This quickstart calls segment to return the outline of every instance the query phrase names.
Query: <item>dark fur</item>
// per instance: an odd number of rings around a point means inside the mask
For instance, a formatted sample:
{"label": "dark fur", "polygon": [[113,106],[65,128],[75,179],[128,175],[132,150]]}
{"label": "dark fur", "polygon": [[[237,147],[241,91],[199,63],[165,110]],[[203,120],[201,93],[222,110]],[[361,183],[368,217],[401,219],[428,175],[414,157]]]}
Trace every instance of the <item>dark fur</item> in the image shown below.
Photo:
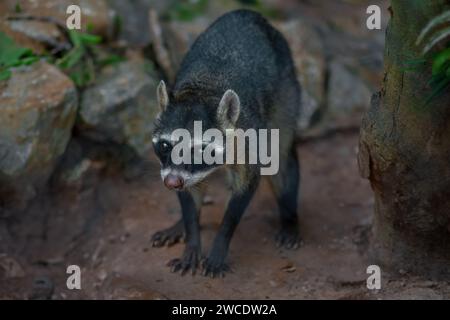
{"label": "dark fur", "polygon": [[[157,122],[155,134],[171,131],[178,128],[192,129],[194,120],[203,120],[203,130],[210,128],[224,128],[217,116],[217,109],[224,92],[229,89],[234,90],[240,98],[241,106],[240,114],[235,127],[245,129],[275,128],[280,130],[280,169],[279,174],[269,177],[279,204],[281,219],[281,230],[277,237],[278,244],[288,247],[296,247],[298,243],[297,202],[299,171],[296,153],[293,144],[300,101],[300,90],[289,48],[283,36],[276,30],[259,14],[246,10],[239,10],[224,15],[208,28],[196,41],[184,59],[169,97],[169,104]],[[232,194],[223,221],[209,255],[203,263],[204,274],[217,275],[228,270],[225,260],[232,235],[256,189],[260,178],[258,166],[244,165],[229,166]],[[201,204],[201,193],[195,189],[178,192],[182,209],[186,242],[185,253],[181,259],[176,259],[171,262],[174,271],[196,271],[200,254],[199,215]],[[153,238],[154,245],[158,246],[176,242],[183,231],[179,222],[175,227],[155,234]],[[163,167],[171,164],[162,162]]]}

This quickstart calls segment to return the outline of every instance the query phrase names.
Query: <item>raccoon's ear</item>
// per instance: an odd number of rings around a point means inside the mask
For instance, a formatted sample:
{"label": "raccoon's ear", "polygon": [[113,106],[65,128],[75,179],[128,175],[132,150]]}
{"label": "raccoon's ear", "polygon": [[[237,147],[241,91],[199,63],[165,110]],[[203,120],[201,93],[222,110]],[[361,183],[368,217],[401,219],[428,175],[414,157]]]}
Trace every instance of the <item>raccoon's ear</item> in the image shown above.
{"label": "raccoon's ear", "polygon": [[227,90],[224,94],[219,104],[218,111],[218,118],[222,125],[226,128],[230,127],[234,127],[239,117],[240,111],[240,100],[237,94],[232,90]]}
{"label": "raccoon's ear", "polygon": [[168,95],[165,83],[163,80],[161,80],[158,86],[157,91],[157,98],[160,110],[161,110],[161,112],[165,111],[168,105],[169,101]]}

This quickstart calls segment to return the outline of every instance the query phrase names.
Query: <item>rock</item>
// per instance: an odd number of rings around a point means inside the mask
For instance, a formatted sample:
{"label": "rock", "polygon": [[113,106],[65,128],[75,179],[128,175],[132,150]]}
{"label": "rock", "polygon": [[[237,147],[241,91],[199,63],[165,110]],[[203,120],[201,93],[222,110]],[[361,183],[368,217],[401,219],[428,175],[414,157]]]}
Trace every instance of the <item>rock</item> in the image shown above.
{"label": "rock", "polygon": [[[16,33],[19,33],[24,36],[29,38],[32,41],[37,42],[47,47],[58,48],[66,45],[66,49],[70,49],[69,45],[63,37],[62,33],[55,24],[45,22],[35,21],[30,21],[15,20],[11,21],[6,22],[11,30]],[[44,53],[44,50],[40,50],[36,53]]]}
{"label": "rock", "polygon": [[140,0],[131,1],[115,0],[108,0],[109,5],[115,12],[118,20],[116,20],[117,25],[116,28],[118,33],[117,38],[120,44],[127,47],[131,46],[136,47],[143,47],[149,44],[151,39],[149,30],[148,15],[150,9],[154,8],[159,14],[163,14],[168,8],[170,1]]}
{"label": "rock", "polygon": [[108,0],[109,3],[112,9],[116,12],[118,24],[116,27],[118,32],[117,39],[122,46],[138,46],[142,47],[148,45],[150,41],[148,19],[148,14],[150,6],[149,1],[143,0],[132,1],[114,0]]}
{"label": "rock", "polygon": [[330,73],[328,87],[328,97],[327,101],[326,126],[330,128],[342,128],[356,126],[360,125],[362,114],[369,107],[372,91],[360,76],[351,70],[350,67],[337,60],[330,62]]}
{"label": "rock", "polygon": [[301,131],[308,129],[313,123],[315,115],[323,109],[326,103],[325,99],[326,95],[325,89],[326,79],[326,68],[327,68],[323,45],[320,35],[308,21],[300,18],[298,19],[276,24],[274,25],[283,33],[289,44],[293,57],[299,81],[302,87],[302,97],[301,116],[299,120],[298,127]]}
{"label": "rock", "polygon": [[156,87],[158,83],[155,77],[149,76],[145,71],[145,64],[138,62],[124,62],[103,70],[96,84],[86,90],[82,96],[79,116],[78,127],[81,134],[97,142],[111,142],[129,147],[139,156],[145,156],[151,146],[151,133],[155,117],[157,113],[156,100]]}
{"label": "rock", "polygon": [[13,39],[15,44],[19,45],[18,46],[30,49],[37,54],[41,54],[45,53],[46,49],[45,44],[38,41],[30,38],[26,35],[20,32],[16,31],[12,29],[10,23],[7,21],[0,21],[0,31],[7,35],[8,37]]}
{"label": "rock", "polygon": [[82,15],[81,20],[82,28],[85,32],[89,28],[91,32],[105,37],[109,37],[113,28],[114,13],[108,6],[106,0],[98,0],[94,1],[88,0],[41,0],[37,1],[29,0],[20,1],[20,13],[15,12],[18,1],[14,0],[2,0],[3,3],[0,6],[1,12],[7,13],[11,15],[23,15],[37,17],[50,17],[65,25],[68,17],[66,11],[69,5],[78,5],[81,9]]}
{"label": "rock", "polygon": [[325,40],[326,48],[325,50],[328,54],[328,61],[337,60],[342,63],[351,68],[352,72],[362,79],[375,90],[382,84],[383,57],[384,51],[384,39],[372,36],[367,36],[363,38],[358,38],[342,32],[332,31],[327,28],[322,28]]}
{"label": "rock", "polygon": [[[242,8],[242,5],[235,1],[218,0],[216,1],[209,1],[205,7],[205,8],[199,11],[192,20],[185,21],[173,18],[168,20],[161,19],[162,36],[170,56],[171,65],[176,73],[185,55],[193,43],[201,33],[205,30],[218,18],[224,14],[231,11]],[[174,10],[175,5],[169,5],[166,9],[167,11]],[[159,14],[159,16],[164,16],[164,12],[163,14]],[[156,11],[159,13],[162,11]]]}
{"label": "rock", "polygon": [[0,257],[0,269],[2,272],[1,274],[3,274],[3,278],[7,279],[12,278],[21,278],[25,276],[25,272],[19,262],[15,259],[5,254],[1,254]]}
{"label": "rock", "polygon": [[80,180],[83,175],[89,170],[92,165],[92,161],[88,159],[84,159],[72,169],[74,170],[72,171],[67,173],[64,177],[68,184],[69,183],[73,183]]}
{"label": "rock", "polygon": [[22,208],[47,181],[55,166],[58,159],[64,152],[70,137],[76,114],[78,98],[76,88],[69,78],[55,67],[42,61],[29,66],[14,69],[12,76],[9,80],[0,83],[0,187],[0,195],[4,195],[3,200],[18,200],[17,205],[21,204]]}
{"label": "rock", "polygon": [[102,171],[107,165],[106,161],[97,160],[91,153],[89,149],[85,147],[78,137],[73,137],[67,147],[65,152],[53,174],[51,184],[50,183],[51,189],[60,192],[63,190],[71,189],[74,193],[81,192],[89,188],[93,188],[98,183],[99,177]]}
{"label": "rock", "polygon": [[203,17],[190,22],[174,21],[170,21],[162,23],[163,37],[164,41],[169,53],[172,66],[176,74],[183,58],[199,35],[208,27],[211,22],[209,18]]}

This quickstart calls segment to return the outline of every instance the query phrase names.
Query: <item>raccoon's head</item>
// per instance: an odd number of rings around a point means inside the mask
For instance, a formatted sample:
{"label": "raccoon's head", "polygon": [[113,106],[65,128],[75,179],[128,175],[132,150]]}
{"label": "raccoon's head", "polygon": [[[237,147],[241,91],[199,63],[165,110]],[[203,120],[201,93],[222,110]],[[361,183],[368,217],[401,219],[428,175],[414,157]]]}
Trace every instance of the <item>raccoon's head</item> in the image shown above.
{"label": "raccoon's head", "polygon": [[[171,102],[164,82],[160,81],[157,91],[157,98],[161,112],[157,118],[152,140],[155,152],[161,162],[161,178],[167,188],[179,190],[192,187],[197,185],[222,165],[224,161],[212,163],[204,160],[202,155],[206,152],[214,157],[225,159],[225,129],[234,128],[239,116],[240,108],[239,98],[235,92],[231,90],[226,91],[217,107],[206,106],[199,101],[186,99],[181,102]],[[190,151],[190,161],[176,159],[180,149]],[[223,134],[224,139],[218,142],[214,136],[202,135],[206,132],[214,131]],[[179,128],[186,133],[181,136],[173,133],[180,132]],[[198,128],[199,121],[201,121],[200,135]],[[184,156],[183,150],[180,155]]]}

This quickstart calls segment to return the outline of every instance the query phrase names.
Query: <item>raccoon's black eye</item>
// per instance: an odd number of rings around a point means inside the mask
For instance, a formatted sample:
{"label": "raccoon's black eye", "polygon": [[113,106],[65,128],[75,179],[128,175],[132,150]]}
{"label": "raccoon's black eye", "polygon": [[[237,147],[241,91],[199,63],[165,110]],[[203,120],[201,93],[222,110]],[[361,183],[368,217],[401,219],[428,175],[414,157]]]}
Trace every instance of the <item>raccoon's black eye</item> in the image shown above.
{"label": "raccoon's black eye", "polygon": [[159,149],[160,153],[164,155],[170,152],[172,148],[172,145],[165,141],[163,141],[159,143]]}
{"label": "raccoon's black eye", "polygon": [[165,156],[171,152],[172,150],[172,146],[169,142],[165,141],[160,141],[156,146],[157,153],[161,156]]}

